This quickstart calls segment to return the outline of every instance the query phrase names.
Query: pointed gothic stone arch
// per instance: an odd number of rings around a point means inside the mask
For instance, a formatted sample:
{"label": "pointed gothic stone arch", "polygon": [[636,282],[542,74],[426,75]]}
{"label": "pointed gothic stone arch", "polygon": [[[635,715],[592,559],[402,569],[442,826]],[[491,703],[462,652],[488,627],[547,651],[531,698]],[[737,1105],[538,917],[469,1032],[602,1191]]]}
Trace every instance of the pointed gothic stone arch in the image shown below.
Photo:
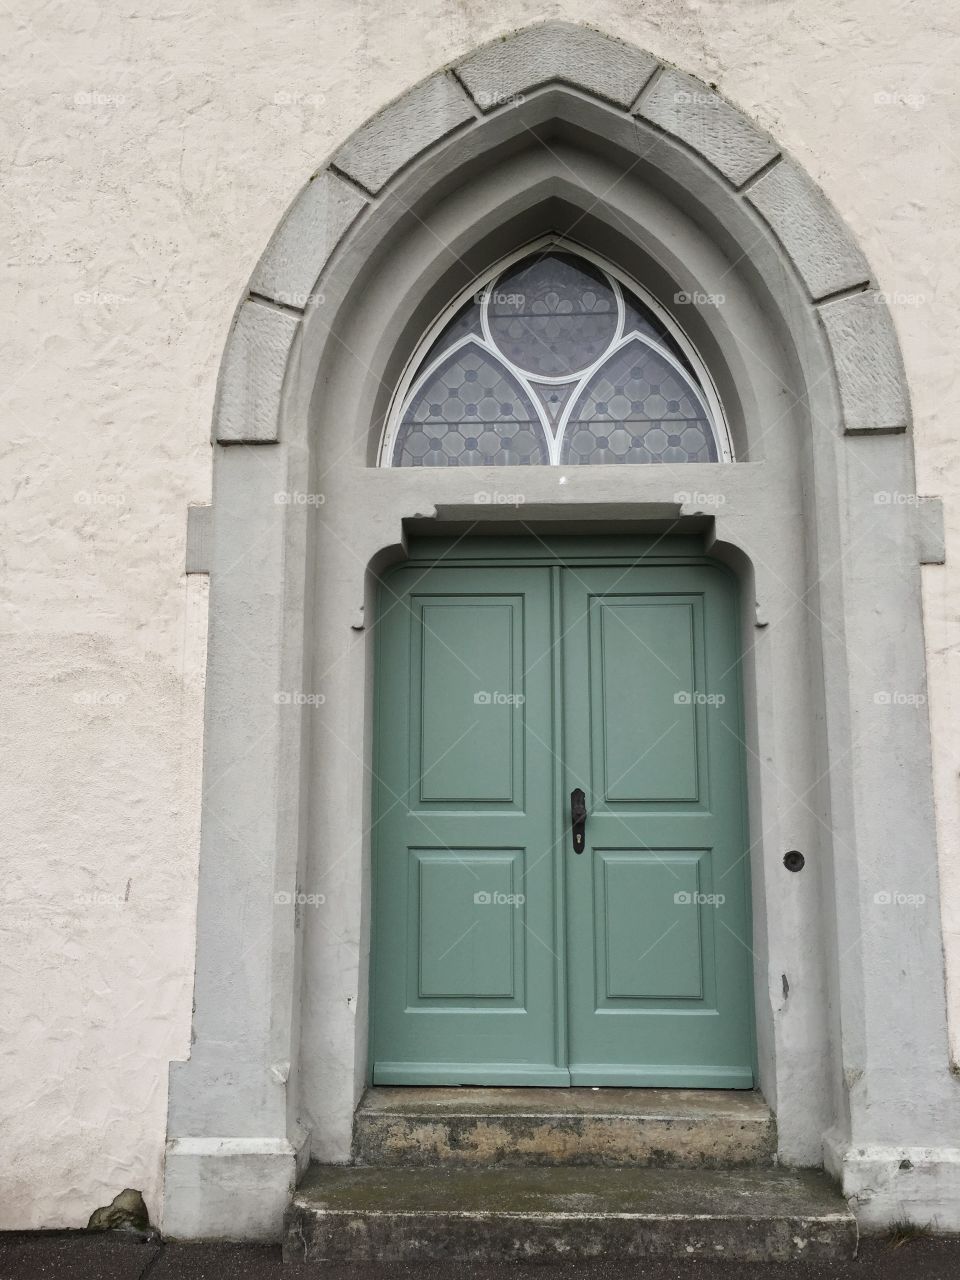
{"label": "pointed gothic stone arch", "polygon": [[[592,468],[558,492],[555,475],[529,476],[524,515],[537,526],[687,527],[740,572],[749,606],[743,617],[760,1075],[778,1117],[782,1160],[830,1165],[869,1220],[884,1221],[925,1177],[924,1206],[939,1208],[951,1158],[941,1137],[960,1116],[947,1056],[939,924],[914,937],[902,913],[871,914],[874,891],[922,875],[936,911],[936,861],[926,716],[890,723],[877,691],[924,689],[918,563],[938,553],[915,505],[888,505],[879,521],[876,493],[914,492],[908,398],[894,328],[864,257],[825,196],[770,137],[704,84],[590,28],[548,22],[480,48],[394,101],[342,145],[295,199],[253,273],[224,351],[214,416],[214,503],[190,524],[192,568],[212,574],[194,1033],[190,1059],[171,1068],[164,1230],[170,1235],[272,1238],[305,1158],[347,1159],[351,1109],[365,1078],[367,721],[370,650],[363,619],[375,569],[402,554],[410,522],[457,529],[502,513],[472,505],[477,485],[496,486],[495,468],[473,476],[376,470],[382,420],[408,357],[453,296],[507,254],[551,231],[617,262],[676,313],[717,380],[741,462],[686,467],[682,484],[663,467]],[[808,871],[791,877],[780,861],[787,848],[804,848]],[[336,928],[310,907],[320,894],[336,900]],[[902,1102],[919,1092],[925,1114],[908,1116]],[[897,976],[909,953],[910,991]]]}

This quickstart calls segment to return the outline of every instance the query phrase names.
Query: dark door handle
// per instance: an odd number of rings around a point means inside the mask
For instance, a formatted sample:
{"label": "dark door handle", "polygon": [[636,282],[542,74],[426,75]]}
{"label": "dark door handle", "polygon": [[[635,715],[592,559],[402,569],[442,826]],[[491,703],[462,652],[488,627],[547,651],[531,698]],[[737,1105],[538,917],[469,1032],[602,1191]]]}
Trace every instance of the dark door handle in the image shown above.
{"label": "dark door handle", "polygon": [[571,820],[574,852],[579,855],[584,851],[585,843],[585,830],[587,813],[585,801],[585,793],[581,788],[575,788],[571,794]]}

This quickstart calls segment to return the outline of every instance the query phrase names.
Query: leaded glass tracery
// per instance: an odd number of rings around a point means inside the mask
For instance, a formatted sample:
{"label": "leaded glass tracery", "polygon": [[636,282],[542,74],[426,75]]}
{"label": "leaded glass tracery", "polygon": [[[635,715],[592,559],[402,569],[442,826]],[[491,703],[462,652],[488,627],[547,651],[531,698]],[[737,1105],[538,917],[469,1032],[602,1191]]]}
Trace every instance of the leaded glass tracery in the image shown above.
{"label": "leaded glass tracery", "polygon": [[702,402],[695,394],[688,376],[669,363],[660,351],[634,338],[619,348],[592,377],[570,412],[562,443],[561,462],[602,464],[667,462],[674,463],[718,461],[716,442],[705,418]]}
{"label": "leaded glass tracery", "polygon": [[449,466],[708,462],[722,459],[721,427],[691,358],[660,316],[623,285],[586,259],[555,248],[528,256],[509,267],[459,309],[425,353],[395,415],[384,463],[393,466]]}
{"label": "leaded glass tracery", "polygon": [[618,328],[619,310],[613,288],[589,263],[558,255],[529,259],[504,273],[488,291],[487,326],[494,345],[515,367],[536,378],[570,378],[594,363],[610,345]]}
{"label": "leaded glass tracery", "polygon": [[548,445],[537,408],[518,380],[476,340],[470,337],[453,347],[425,379],[402,420],[394,452],[395,465],[424,466],[539,464],[548,463]]}

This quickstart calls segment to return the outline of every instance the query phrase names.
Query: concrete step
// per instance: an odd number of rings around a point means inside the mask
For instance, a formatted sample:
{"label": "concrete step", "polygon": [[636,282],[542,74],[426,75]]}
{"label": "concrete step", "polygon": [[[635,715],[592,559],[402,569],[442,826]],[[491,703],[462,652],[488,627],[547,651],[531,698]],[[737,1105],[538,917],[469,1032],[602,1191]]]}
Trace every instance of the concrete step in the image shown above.
{"label": "concrete step", "polygon": [[772,1164],[776,1149],[776,1123],[769,1109],[757,1093],[715,1090],[483,1088],[377,1088],[369,1089],[355,1112],[353,1162],[360,1165],[419,1167],[450,1165],[487,1168],[574,1165],[714,1168],[748,1164]]}
{"label": "concrete step", "polygon": [[832,1261],[856,1256],[857,1224],[839,1193],[823,1174],[775,1169],[673,1170],[641,1168],[419,1169],[313,1166],[296,1192],[284,1221],[284,1259],[320,1262],[541,1261],[607,1259],[716,1257],[746,1261],[786,1261],[798,1258]]}

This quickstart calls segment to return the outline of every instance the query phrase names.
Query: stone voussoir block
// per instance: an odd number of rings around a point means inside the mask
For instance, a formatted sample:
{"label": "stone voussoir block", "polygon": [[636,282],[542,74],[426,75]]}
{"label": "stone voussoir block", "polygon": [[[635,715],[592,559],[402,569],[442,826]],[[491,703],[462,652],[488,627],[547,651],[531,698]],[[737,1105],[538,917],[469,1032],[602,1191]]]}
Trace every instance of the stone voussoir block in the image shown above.
{"label": "stone voussoir block", "polygon": [[793,162],[785,159],[763,174],[749,190],[748,199],[774,231],[815,300],[867,282],[870,277],[869,265],[840,217],[814,182]]}
{"label": "stone voussoir block", "polygon": [[377,194],[396,172],[429,147],[477,117],[474,105],[454,76],[441,72],[386,107],[352,135],[334,155],[332,164],[372,194]]}
{"label": "stone voussoir block", "polygon": [[826,303],[818,310],[832,351],[840,396],[845,434],[872,434],[904,432],[909,426],[909,411],[898,343],[889,311],[881,294],[871,290]]}
{"label": "stone voussoir block", "polygon": [[299,194],[288,210],[254,271],[250,284],[250,291],[287,306],[303,309],[307,306],[318,277],[341,237],[368,202],[360,193],[327,169],[319,173]]}
{"label": "stone voussoir block", "polygon": [[480,108],[485,111],[492,110],[547,84],[558,82],[583,90],[622,108],[630,107],[659,64],[652,55],[588,28],[566,23],[550,23],[521,31],[485,45],[456,65],[456,73]]}
{"label": "stone voussoir block", "polygon": [[214,439],[221,444],[250,443],[259,444],[277,442],[281,395],[289,354],[300,322],[297,316],[248,298],[242,305],[225,350],[214,418]]}
{"label": "stone voussoir block", "polygon": [[642,99],[637,114],[689,145],[736,186],[740,186],[778,155],[780,150],[775,142],[720,96],[698,80],[672,69],[665,69]]}

